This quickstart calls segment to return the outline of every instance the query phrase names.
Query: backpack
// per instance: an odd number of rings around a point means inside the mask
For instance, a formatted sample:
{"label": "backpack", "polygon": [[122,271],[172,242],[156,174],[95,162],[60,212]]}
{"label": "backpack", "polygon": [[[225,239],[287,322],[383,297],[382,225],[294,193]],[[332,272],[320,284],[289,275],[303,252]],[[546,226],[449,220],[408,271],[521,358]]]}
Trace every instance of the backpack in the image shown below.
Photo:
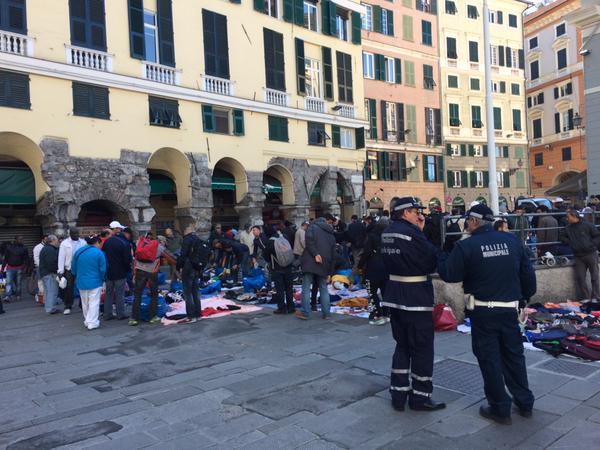
{"label": "backpack", "polygon": [[209,260],[211,251],[210,247],[207,241],[204,241],[199,238],[194,240],[194,242],[188,258],[192,266],[196,270],[203,270],[207,264]]}
{"label": "backpack", "polygon": [[135,254],[135,259],[141,262],[150,263],[155,261],[157,256],[159,243],[158,240],[153,240],[143,237],[141,237],[138,242],[136,247]]}
{"label": "backpack", "polygon": [[291,265],[294,261],[295,257],[291,246],[288,240],[284,236],[280,235],[280,236],[271,239],[274,241],[275,259],[279,266],[283,267],[287,267]]}

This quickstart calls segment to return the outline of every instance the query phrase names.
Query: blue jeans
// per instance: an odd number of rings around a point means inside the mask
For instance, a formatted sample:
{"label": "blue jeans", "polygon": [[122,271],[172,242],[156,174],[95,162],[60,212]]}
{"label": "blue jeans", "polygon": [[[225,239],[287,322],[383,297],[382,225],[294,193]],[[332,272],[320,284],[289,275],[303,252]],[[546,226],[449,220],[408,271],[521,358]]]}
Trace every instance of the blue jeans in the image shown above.
{"label": "blue jeans", "polygon": [[55,308],[57,301],[59,288],[58,284],[56,280],[56,274],[47,274],[42,279],[44,287],[44,305],[46,313],[50,313],[57,308]]}
{"label": "blue jeans", "polygon": [[113,304],[116,305],[116,310],[117,318],[122,318],[126,315],[125,310],[124,298],[125,292],[126,279],[122,279],[118,280],[106,280],[106,289],[103,315],[105,319],[113,316]]}
{"label": "blue jeans", "polygon": [[302,294],[302,305],[301,309],[303,314],[309,318],[311,314],[311,307],[310,303],[311,297],[311,286],[313,279],[317,280],[320,294],[320,300],[323,317],[326,317],[330,315],[330,299],[328,290],[326,277],[322,277],[311,273],[303,273]]}
{"label": "blue jeans", "polygon": [[6,291],[5,298],[9,298],[13,296],[20,297],[21,293],[22,269],[7,269],[6,274]]}

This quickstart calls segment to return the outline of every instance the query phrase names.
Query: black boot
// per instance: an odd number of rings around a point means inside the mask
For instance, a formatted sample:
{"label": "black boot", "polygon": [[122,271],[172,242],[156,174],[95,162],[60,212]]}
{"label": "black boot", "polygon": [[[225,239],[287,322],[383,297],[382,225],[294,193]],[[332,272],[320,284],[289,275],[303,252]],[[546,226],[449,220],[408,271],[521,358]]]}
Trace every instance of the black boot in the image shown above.
{"label": "black boot", "polygon": [[446,408],[446,404],[442,402],[436,402],[428,398],[425,402],[414,404],[409,404],[410,409],[418,411],[435,411],[440,410]]}
{"label": "black boot", "polygon": [[479,414],[483,417],[487,419],[503,425],[511,425],[512,421],[510,416],[504,417],[506,416],[500,416],[492,412],[491,406],[485,406],[481,405],[479,410]]}

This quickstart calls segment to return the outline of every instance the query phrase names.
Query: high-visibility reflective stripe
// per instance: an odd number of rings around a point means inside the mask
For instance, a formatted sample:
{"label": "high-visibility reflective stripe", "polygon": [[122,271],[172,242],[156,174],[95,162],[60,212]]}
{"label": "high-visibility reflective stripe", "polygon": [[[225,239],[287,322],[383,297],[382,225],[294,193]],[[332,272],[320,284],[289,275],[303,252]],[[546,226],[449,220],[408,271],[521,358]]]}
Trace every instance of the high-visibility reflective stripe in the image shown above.
{"label": "high-visibility reflective stripe", "polygon": [[432,377],[423,377],[416,375],[413,372],[411,375],[411,379],[412,378],[419,381],[432,381]]}
{"label": "high-visibility reflective stripe", "polygon": [[415,395],[417,395],[426,397],[430,397],[433,395],[430,393],[426,393],[419,391],[414,390],[411,392]]}
{"label": "high-visibility reflective stripe", "polygon": [[427,281],[427,276],[408,276],[390,275],[389,277],[390,281],[394,281],[411,283],[422,282]]}
{"label": "high-visibility reflective stripe", "polygon": [[411,388],[410,386],[400,387],[394,386],[390,386],[390,390],[399,391],[407,392],[411,390]]}
{"label": "high-visibility reflective stripe", "polygon": [[381,305],[397,309],[408,311],[418,312],[423,311],[433,311],[433,307],[412,307],[386,302],[381,302]]}
{"label": "high-visibility reflective stripe", "polygon": [[409,369],[392,369],[391,372],[393,374],[408,374],[410,373]]}
{"label": "high-visibility reflective stripe", "polygon": [[412,241],[412,237],[401,233],[383,233],[381,236],[384,243],[386,238],[397,238],[409,241]]}

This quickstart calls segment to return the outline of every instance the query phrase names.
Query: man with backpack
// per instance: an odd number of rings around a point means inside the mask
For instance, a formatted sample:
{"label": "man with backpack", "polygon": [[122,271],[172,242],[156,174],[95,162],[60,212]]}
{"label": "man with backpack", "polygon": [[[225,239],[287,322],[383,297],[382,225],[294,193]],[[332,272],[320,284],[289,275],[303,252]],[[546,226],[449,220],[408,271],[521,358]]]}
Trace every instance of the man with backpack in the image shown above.
{"label": "man with backpack", "polygon": [[289,241],[281,232],[277,232],[272,226],[267,226],[265,230],[268,240],[263,254],[266,260],[274,282],[276,291],[278,308],[274,312],[274,314],[291,314],[295,312],[295,306],[293,296],[293,284],[292,265],[294,261],[294,254]]}
{"label": "man with backpack", "polygon": [[141,319],[141,299],[144,288],[149,284],[151,300],[149,310],[150,324],[155,324],[160,323],[160,319],[157,315],[158,291],[158,271],[160,267],[160,259],[166,248],[160,244],[158,240],[152,238],[152,234],[150,233],[140,238],[136,246],[134,264],[134,276],[135,284],[131,318],[129,322],[129,326],[138,326]]}
{"label": "man with backpack", "polygon": [[186,310],[187,318],[181,323],[192,323],[196,322],[198,317],[201,317],[201,304],[199,294],[198,280],[202,272],[208,263],[210,255],[210,246],[207,242],[200,239],[196,234],[192,225],[190,225],[185,229],[181,249],[181,253],[177,260],[177,270],[181,271],[181,275],[183,286],[183,294],[186,304]]}

